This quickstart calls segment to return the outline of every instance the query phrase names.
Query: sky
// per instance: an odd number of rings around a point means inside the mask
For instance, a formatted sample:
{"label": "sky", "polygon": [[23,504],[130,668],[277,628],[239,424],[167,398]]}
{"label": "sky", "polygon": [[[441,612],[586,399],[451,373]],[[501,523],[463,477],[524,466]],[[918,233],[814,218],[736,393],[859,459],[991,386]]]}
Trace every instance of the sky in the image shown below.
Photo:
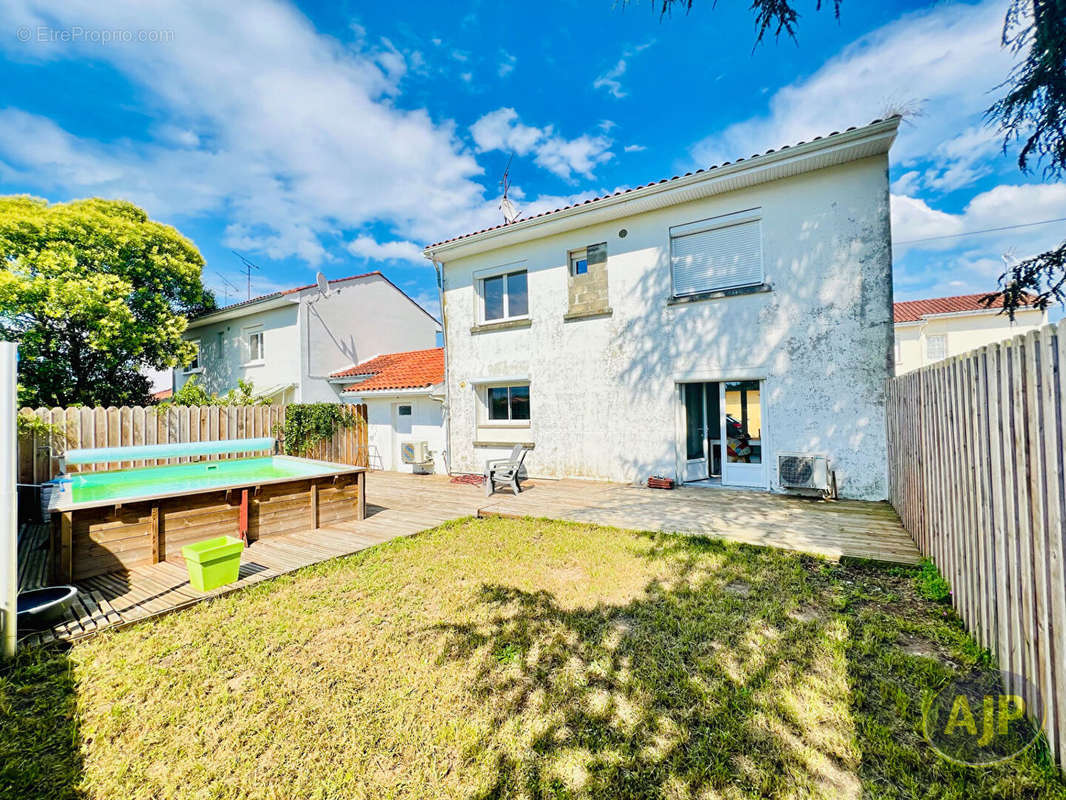
{"label": "sky", "polygon": [[192,239],[208,262],[203,277],[222,303],[244,299],[245,277],[237,251],[262,268],[252,274],[253,295],[313,282],[317,270],[334,279],[378,268],[433,313],[438,311],[432,266],[421,255],[423,245],[501,222],[498,181],[511,158],[511,195],[523,213],[533,213],[871,121],[894,111],[908,112],[890,156],[896,300],[991,290],[1008,260],[1036,254],[1066,238],[1066,223],[1032,224],[1066,217],[1066,185],[1024,175],[983,118],[1013,62],[999,42],[1007,2],[865,3],[843,0],[839,19],[812,0],[801,0],[798,38],[756,42],[749,4],[696,0],[694,10],[661,17],[653,0],[564,0],[525,4],[410,0],[406,3],[167,0],[0,0],[0,193],[29,193],[57,202],[91,195],[130,200]]}

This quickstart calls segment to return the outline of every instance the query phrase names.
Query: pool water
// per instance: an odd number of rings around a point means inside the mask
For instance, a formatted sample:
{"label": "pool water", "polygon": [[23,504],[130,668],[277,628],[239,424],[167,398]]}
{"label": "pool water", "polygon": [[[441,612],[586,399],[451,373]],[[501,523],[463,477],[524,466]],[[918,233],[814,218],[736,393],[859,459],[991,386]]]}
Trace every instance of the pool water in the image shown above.
{"label": "pool water", "polygon": [[288,458],[262,457],[258,458],[200,462],[177,465],[69,475],[61,479],[62,496],[59,502],[63,506],[86,503],[175,494],[238,485],[330,474],[352,468],[339,465],[333,470],[325,463]]}

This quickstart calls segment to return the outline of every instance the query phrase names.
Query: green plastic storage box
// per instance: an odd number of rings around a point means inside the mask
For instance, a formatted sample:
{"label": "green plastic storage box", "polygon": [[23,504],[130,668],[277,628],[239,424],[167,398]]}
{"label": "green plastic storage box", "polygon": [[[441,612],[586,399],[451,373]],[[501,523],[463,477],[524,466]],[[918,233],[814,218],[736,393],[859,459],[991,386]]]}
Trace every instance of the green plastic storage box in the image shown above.
{"label": "green plastic storage box", "polygon": [[240,558],[244,545],[241,539],[229,536],[222,536],[183,546],[182,551],[188,569],[190,584],[199,591],[210,591],[238,580],[239,574]]}

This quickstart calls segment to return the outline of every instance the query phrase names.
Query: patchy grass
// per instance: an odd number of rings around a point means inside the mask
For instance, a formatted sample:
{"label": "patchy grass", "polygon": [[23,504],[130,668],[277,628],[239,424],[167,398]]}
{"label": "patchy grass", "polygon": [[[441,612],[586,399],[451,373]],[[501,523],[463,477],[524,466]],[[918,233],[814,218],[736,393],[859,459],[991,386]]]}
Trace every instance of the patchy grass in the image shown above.
{"label": "patchy grass", "polygon": [[987,660],[948,609],[924,596],[919,570],[833,565],[819,559],[714,541],[532,520],[466,520],[339,560],[76,646],[67,653],[29,652],[0,681],[0,796],[23,798],[461,798],[1066,797],[1043,749],[995,767],[972,770],[936,757],[921,736],[921,698],[959,671],[987,668]]}

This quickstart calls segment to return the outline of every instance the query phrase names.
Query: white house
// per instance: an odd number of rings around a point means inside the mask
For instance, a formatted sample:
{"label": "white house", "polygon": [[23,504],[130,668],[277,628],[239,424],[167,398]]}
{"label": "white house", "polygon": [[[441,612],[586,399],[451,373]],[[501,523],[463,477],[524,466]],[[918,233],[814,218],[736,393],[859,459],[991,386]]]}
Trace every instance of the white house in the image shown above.
{"label": "white house", "polygon": [[887,154],[900,120],[891,119],[632,189],[428,246],[424,253],[442,268],[450,464],[452,472],[481,472],[486,459],[502,457],[518,441],[533,448],[526,461],[530,475],[636,481],[660,474],[686,481],[779,489],[778,454],[827,455],[843,496],[874,499],[886,497],[884,382],[892,373],[892,284]]}
{"label": "white house", "polygon": [[330,281],[328,293],[324,295],[316,285],[296,287],[227,306],[190,321],[184,337],[196,343],[199,351],[195,363],[175,369],[174,388],[178,390],[194,374],[207,390],[222,393],[236,387],[238,379],[252,381],[257,393],[279,402],[339,402],[341,386],[331,381],[331,374],[385,353],[434,347],[440,326],[437,320],[378,271]]}
{"label": "white house", "polygon": [[979,303],[986,293],[899,302],[894,304],[895,351],[894,356],[896,375],[909,372],[928,364],[1021,334],[1047,324],[1047,312],[1031,306],[1018,310],[1013,321],[996,307],[988,308]]}
{"label": "white house", "polygon": [[[331,380],[342,389],[341,396],[346,402],[367,404],[368,440],[371,468],[411,472],[429,472],[448,473],[443,430],[444,372],[444,352],[442,347],[408,352],[392,353],[376,357],[356,366],[334,373]],[[406,459],[402,451],[406,445],[408,450]]]}

